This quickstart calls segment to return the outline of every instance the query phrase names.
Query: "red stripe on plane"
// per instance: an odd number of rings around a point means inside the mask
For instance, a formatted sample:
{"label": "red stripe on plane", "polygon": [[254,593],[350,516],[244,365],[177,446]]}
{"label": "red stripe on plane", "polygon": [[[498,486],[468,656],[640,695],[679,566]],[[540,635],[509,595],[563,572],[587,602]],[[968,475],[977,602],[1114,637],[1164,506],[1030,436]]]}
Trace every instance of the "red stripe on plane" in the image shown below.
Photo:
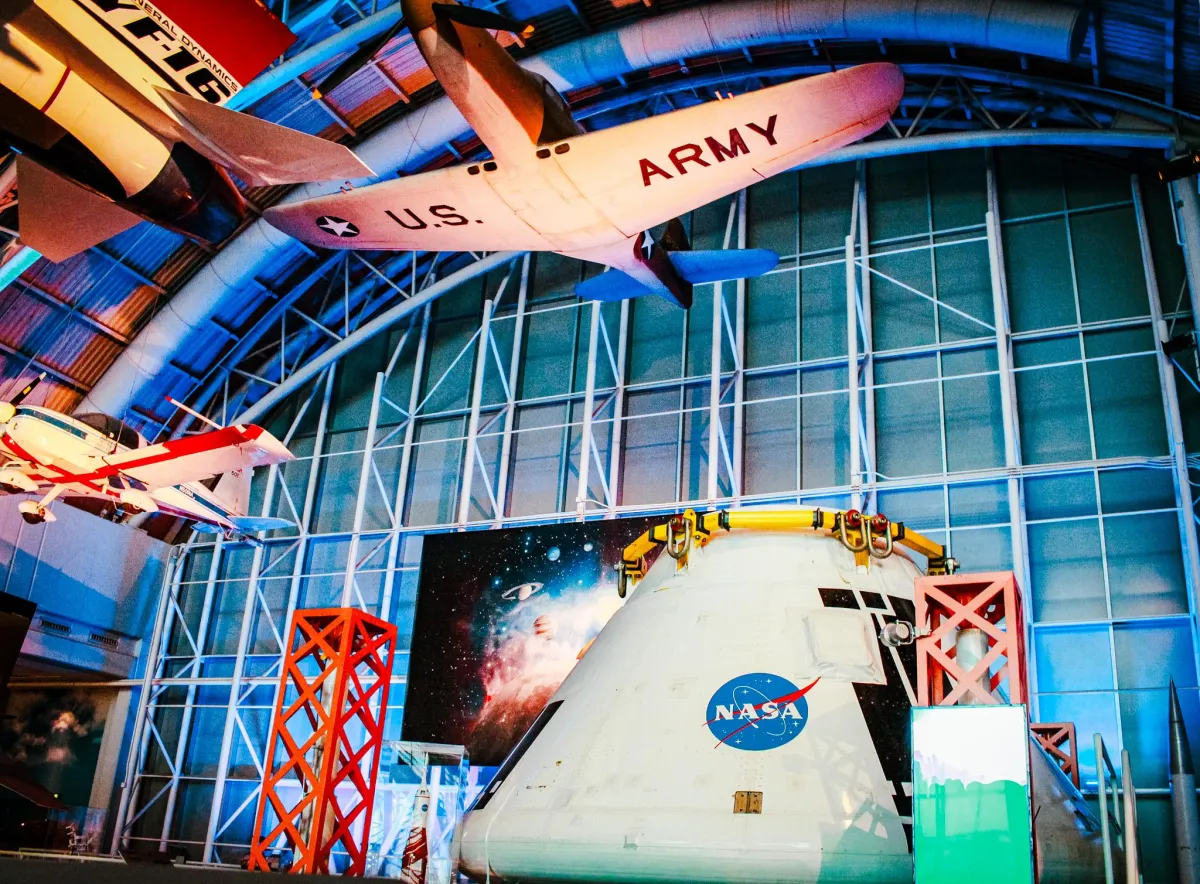
{"label": "red stripe on plane", "polygon": [[[244,429],[232,426],[208,433],[162,443],[163,451],[157,454],[118,462],[90,472],[73,474],[52,465],[45,465],[62,473],[58,482],[78,482],[86,484],[90,481],[104,479],[140,467],[254,441],[266,431],[255,425],[248,425]],[[41,465],[29,457],[13,442],[12,450],[24,459],[29,459],[36,465]],[[6,445],[12,441],[6,436]]]}
{"label": "red stripe on plane", "polygon": [[71,74],[71,70],[68,66],[64,71],[55,88],[47,101],[41,106],[40,111],[45,112],[55,101],[63,89],[68,78]]}
{"label": "red stripe on plane", "polygon": [[31,479],[43,479],[52,484],[64,484],[75,481],[97,491],[104,492],[103,488],[89,481],[71,478],[72,474],[54,464],[43,464],[16,442],[9,434],[5,433],[0,439],[1,442],[22,460],[36,467],[55,471],[61,475],[57,477],[34,475]]}

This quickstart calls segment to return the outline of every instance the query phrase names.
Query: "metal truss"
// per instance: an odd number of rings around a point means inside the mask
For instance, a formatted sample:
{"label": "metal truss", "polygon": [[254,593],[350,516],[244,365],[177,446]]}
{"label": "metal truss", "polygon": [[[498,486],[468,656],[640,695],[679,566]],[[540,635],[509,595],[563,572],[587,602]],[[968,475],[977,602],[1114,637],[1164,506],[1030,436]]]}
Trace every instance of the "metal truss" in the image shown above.
{"label": "metal truss", "polygon": [[[868,229],[867,163],[856,164],[848,233],[838,249],[786,256],[774,273],[795,274],[820,266],[844,269],[848,347],[843,355],[747,367],[747,283],[713,285],[706,371],[660,381],[634,381],[629,374],[634,305],[536,299],[532,256],[468,256],[463,275],[494,270],[481,285],[483,308],[474,332],[433,361],[435,315],[429,299],[395,321],[398,337],[373,383],[366,429],[352,450],[336,456],[354,458],[354,512],[348,530],[315,531],[321,473],[334,439],[329,428],[337,359],[328,359],[309,381],[284,391],[296,409],[283,440],[289,444],[306,425],[312,454],[285,468],[271,467],[262,485],[260,513],[292,518],[297,529],[262,538],[255,544],[191,541],[171,563],[146,661],[113,847],[131,839],[192,844],[202,859],[233,864],[248,847],[247,827],[258,793],[266,734],[263,717],[274,704],[285,627],[309,580],[324,580],[333,602],[392,619],[400,581],[412,572],[405,540],[423,533],[722,506],[814,502],[876,508],[880,494],[926,488],[942,496],[944,518],[918,527],[945,537],[949,545],[971,530],[1002,530],[1012,538],[1013,569],[1024,588],[1031,633],[1080,627],[1078,623],[1039,623],[1034,616],[1028,531],[1046,520],[1029,520],[1022,479],[1050,475],[1087,475],[1098,493],[1102,471],[1146,466],[1171,472],[1178,520],[1187,584],[1188,611],[1136,619],[1137,623],[1188,625],[1196,642],[1200,557],[1176,380],[1181,371],[1159,346],[1123,356],[1153,356],[1159,369],[1168,456],[1103,457],[1092,443],[1086,460],[1039,465],[1023,464],[1015,378],[1030,368],[1014,364],[1013,345],[1068,338],[1080,341],[1079,366],[1114,357],[1086,355],[1084,334],[1120,329],[1157,330],[1194,319],[1186,308],[1162,312],[1140,183],[1133,177],[1127,200],[1103,206],[1061,209],[1063,219],[1116,206],[1133,208],[1149,300],[1143,316],[1084,322],[1076,287],[1074,323],[1030,332],[1013,332],[998,187],[988,155],[985,217],[946,240],[933,234],[880,241]],[[223,370],[232,392],[208,403],[210,414],[235,413],[253,398],[252,386],[284,382],[331,345],[342,358],[375,319],[383,297],[418,294],[449,278],[436,255],[420,259],[406,253],[381,263],[354,254],[329,258],[309,289],[322,292],[277,338],[240,353]],[[748,408],[773,400],[748,395],[747,383],[758,379],[795,377],[796,393],[776,398],[802,403],[807,397],[843,396],[848,405],[849,470],[846,484],[806,489],[799,467],[792,491],[747,493],[744,443]],[[941,435],[941,472],[895,479],[879,473],[875,405],[879,392],[914,381],[880,381],[876,370],[881,360],[932,359],[940,402],[928,430]],[[999,377],[1004,463],[984,469],[952,471],[947,458],[945,379],[943,360],[963,351],[993,352],[997,368],[973,376]],[[992,303],[979,316],[949,304],[934,287],[927,292],[889,273],[884,258],[905,253],[934,254],[966,243],[986,244]],[[554,311],[569,311],[580,341],[587,340],[582,389],[526,398],[520,394],[531,322]],[[534,514],[517,499],[516,467],[522,408],[559,407],[560,456],[553,508]],[[648,503],[629,502],[623,485],[630,429],[638,420],[669,417],[677,420],[674,494]],[[881,351],[873,338],[874,301],[885,286],[918,304],[935,304],[933,342]],[[422,426],[455,421],[461,429],[435,441],[457,451],[434,480],[443,515],[431,519],[412,512]],[[1007,518],[967,528],[950,524],[951,490],[984,482],[1006,489]],[[201,709],[223,714],[216,767],[201,777],[190,769],[191,742]],[[748,243],[748,198],[743,192],[719,204],[723,247],[742,248]],[[219,600],[232,586],[242,593],[235,654],[212,649],[214,623],[231,616]],[[704,480],[690,487],[682,479],[685,420],[699,425]],[[668,391],[679,396],[677,409],[633,413],[629,402],[640,393]],[[187,818],[181,790],[203,783],[208,819]],[[833,389],[809,392],[799,386],[802,374],[836,371],[845,379]],[[1087,624],[1113,631],[1129,619],[1113,613],[1106,554],[1101,550],[1108,618]],[[310,565],[310,550],[333,542],[344,552],[333,566]],[[436,409],[436,392],[457,389],[465,405]],[[941,323],[949,316],[974,330],[970,336],[945,336]],[[1179,220],[1184,245],[1194,231],[1200,259],[1200,219]],[[208,555],[206,575],[184,578],[186,564]],[[246,576],[225,576],[232,559],[249,556]],[[1036,654],[1029,669],[1035,718],[1039,694]],[[1089,428],[1095,424],[1090,393],[1085,398]],[[679,359],[687,366],[688,334],[684,333]],[[296,302],[277,309],[272,329]],[[686,391],[707,392],[691,406]],[[1102,539],[1106,513],[1096,511]]]}

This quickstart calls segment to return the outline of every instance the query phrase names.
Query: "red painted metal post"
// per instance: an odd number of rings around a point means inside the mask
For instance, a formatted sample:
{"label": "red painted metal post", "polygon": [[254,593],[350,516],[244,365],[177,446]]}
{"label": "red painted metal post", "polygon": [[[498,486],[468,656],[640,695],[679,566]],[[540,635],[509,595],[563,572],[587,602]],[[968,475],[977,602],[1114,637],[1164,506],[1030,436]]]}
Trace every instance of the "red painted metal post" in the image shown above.
{"label": "red painted metal post", "polygon": [[[1019,588],[1012,571],[920,577],[915,582],[916,627],[928,631],[917,639],[918,705],[995,704],[1005,702],[995,691],[1004,685],[1009,704],[1025,704],[1028,698],[1026,666],[1024,612]],[[978,629],[987,638],[987,652],[967,670],[957,660],[956,638],[959,629]]]}
{"label": "red painted metal post", "polygon": [[316,609],[296,611],[289,629],[289,649],[285,657],[269,739],[249,864],[250,869],[269,870],[267,854],[281,837],[295,851],[291,873],[331,873],[331,853],[339,844],[349,857],[342,874],[362,876],[365,872],[373,803],[380,758],[397,631],[393,625],[356,609]]}

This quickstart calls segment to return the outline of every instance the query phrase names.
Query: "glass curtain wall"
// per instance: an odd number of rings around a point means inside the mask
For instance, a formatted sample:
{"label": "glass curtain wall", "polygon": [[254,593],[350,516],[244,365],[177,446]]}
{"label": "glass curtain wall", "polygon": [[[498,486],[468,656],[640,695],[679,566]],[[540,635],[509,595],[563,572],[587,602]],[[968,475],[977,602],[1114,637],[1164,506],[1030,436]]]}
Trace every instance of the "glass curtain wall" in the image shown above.
{"label": "glass curtain wall", "polygon": [[[181,552],[158,633],[164,653],[152,669],[126,795],[129,837],[191,844],[194,855],[235,863],[248,845],[286,617],[295,608],[358,604],[399,624],[404,648],[411,628],[423,532],[709,506],[801,503],[878,510],[948,544],[966,571],[1016,570],[1030,611],[1034,718],[1077,723],[1085,787],[1096,779],[1090,735],[1102,733],[1112,755],[1131,750],[1144,830],[1147,881],[1173,880],[1167,783],[1167,681],[1179,685],[1193,739],[1200,738],[1194,596],[1198,577],[1185,452],[1200,453],[1200,393],[1155,347],[1154,322],[1161,315],[1177,334],[1190,328],[1183,258],[1166,188],[1083,154],[1022,148],[1011,152],[951,151],[827,166],[779,176],[686,218],[696,248],[765,247],[783,256],[778,269],[759,280],[697,287],[695,306],[686,314],[655,298],[595,305],[574,299],[571,287],[592,268],[554,255],[527,256],[460,287],[405,323],[365,343],[279,409],[269,423],[299,459],[256,476],[253,512],[290,518],[299,526],[252,546],[196,538]],[[406,657],[399,657],[387,737],[399,740]]]}

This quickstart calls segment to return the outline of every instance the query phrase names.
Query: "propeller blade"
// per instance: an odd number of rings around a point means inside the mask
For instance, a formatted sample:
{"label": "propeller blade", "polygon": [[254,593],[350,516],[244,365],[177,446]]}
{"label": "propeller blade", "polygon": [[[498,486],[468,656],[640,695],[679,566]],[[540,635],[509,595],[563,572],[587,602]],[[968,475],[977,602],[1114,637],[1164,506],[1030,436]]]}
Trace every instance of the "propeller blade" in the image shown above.
{"label": "propeller blade", "polygon": [[353,53],[312,89],[312,97],[317,100],[329,93],[356,73],[364,66],[384,47],[394,38],[404,25],[403,19],[400,19],[385,33],[362,43],[357,50]]}
{"label": "propeller blade", "polygon": [[46,372],[42,372],[21,390],[16,395],[9,403],[14,407],[20,404],[46,376]]}
{"label": "propeller blade", "polygon": [[431,6],[436,17],[474,28],[505,31],[520,35],[523,39],[527,39],[534,33],[534,26],[529,23],[522,23],[500,13],[468,6],[436,2]]}

